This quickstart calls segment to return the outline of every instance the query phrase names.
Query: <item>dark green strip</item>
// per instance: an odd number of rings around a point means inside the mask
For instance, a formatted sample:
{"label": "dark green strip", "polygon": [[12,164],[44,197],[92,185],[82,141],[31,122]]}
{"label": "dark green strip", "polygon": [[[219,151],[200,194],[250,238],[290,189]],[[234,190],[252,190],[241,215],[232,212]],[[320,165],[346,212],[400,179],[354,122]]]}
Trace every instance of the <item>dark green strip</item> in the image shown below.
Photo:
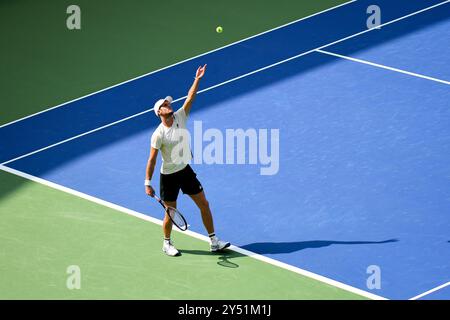
{"label": "dark green strip", "polygon": [[[199,0],[192,1],[180,0],[173,1],[107,0],[79,0],[75,2],[81,9],[81,30],[69,31],[66,26],[66,8],[74,2],[66,0],[17,1],[0,1],[0,28],[1,40],[0,60],[3,68],[0,74],[0,99],[2,106],[0,110],[0,125],[68,101],[191,57],[211,50],[345,2],[341,0],[296,1],[292,0],[263,1],[259,0],[233,0],[221,1]],[[218,35],[215,30],[218,25],[223,26],[224,31]]]}

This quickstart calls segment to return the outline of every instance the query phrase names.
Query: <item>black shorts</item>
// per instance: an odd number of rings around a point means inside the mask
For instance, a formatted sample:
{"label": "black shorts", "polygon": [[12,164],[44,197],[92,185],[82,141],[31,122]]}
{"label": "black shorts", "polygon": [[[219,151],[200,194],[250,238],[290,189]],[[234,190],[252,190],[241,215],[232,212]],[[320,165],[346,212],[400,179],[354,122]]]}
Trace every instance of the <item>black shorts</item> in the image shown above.
{"label": "black shorts", "polygon": [[180,188],[184,194],[193,195],[200,193],[204,189],[196,176],[196,174],[188,164],[185,168],[177,172],[170,174],[160,174],[160,195],[162,200],[167,201],[176,201],[178,196]]}

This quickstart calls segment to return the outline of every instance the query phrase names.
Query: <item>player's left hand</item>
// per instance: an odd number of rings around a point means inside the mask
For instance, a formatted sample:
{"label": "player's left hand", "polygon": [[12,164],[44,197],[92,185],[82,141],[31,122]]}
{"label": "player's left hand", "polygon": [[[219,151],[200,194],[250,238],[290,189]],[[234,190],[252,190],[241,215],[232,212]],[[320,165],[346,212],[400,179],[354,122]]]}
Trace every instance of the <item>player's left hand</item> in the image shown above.
{"label": "player's left hand", "polygon": [[196,72],[196,77],[197,79],[201,79],[203,77],[206,70],[206,65],[207,67],[206,63],[202,68],[200,65]]}

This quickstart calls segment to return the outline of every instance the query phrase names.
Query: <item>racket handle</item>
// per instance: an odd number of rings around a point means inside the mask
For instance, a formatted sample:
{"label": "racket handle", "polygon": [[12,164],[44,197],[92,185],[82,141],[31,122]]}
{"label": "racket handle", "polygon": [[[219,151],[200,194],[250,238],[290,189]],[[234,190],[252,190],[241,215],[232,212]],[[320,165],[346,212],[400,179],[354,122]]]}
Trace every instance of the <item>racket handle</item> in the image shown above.
{"label": "racket handle", "polygon": [[159,203],[166,209],[166,206],[164,202],[155,194],[154,195],[154,196]]}

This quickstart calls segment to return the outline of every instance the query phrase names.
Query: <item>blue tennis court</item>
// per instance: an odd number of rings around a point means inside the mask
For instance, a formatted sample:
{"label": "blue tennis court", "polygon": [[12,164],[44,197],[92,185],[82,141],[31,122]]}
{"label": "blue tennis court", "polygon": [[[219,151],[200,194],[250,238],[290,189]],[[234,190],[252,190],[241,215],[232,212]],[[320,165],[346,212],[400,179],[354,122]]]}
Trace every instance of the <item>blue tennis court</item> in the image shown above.
{"label": "blue tennis court", "polygon": [[[208,71],[192,109],[188,126],[194,135],[201,121],[202,130],[215,129],[225,133],[227,129],[264,130],[278,129],[279,161],[272,163],[273,175],[262,175],[260,171],[270,165],[261,163],[247,164],[226,163],[225,155],[221,164],[192,163],[211,204],[216,223],[217,233],[241,248],[389,299],[450,299],[450,240],[450,60],[450,1],[414,0],[391,1],[381,0],[376,3],[382,9],[381,29],[367,29],[365,12],[371,1],[357,1],[169,67],[0,128],[0,136],[5,142],[0,153],[0,160],[4,166],[162,220],[160,208],[144,192],[143,183],[151,136],[159,121],[149,109],[160,96],[171,95],[176,99],[175,108],[181,107],[197,65],[208,64]],[[205,234],[201,217],[194,205],[187,197],[179,197],[179,206],[187,217],[192,231]],[[381,289],[367,288],[369,266],[378,266],[381,271]],[[442,287],[424,296],[419,295],[438,287]],[[209,145],[201,139],[194,142]]]}

